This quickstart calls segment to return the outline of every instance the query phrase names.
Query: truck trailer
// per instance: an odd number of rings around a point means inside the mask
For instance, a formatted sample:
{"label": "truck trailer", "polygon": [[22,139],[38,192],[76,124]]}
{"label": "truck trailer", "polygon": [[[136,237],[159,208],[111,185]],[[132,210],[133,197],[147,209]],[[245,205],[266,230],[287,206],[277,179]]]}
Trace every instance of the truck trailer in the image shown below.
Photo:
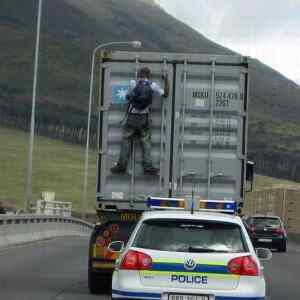
{"label": "truck trailer", "polygon": [[[234,200],[241,211],[245,195],[247,176],[251,178],[252,163],[247,173],[247,138],[249,91],[248,59],[239,55],[216,55],[144,52],[104,52],[99,59],[98,114],[98,150],[96,203],[99,220],[91,236],[89,251],[89,286],[91,293],[101,292],[109,289],[113,269],[117,254],[108,250],[108,245],[115,240],[126,242],[138,219],[142,212],[147,210],[146,199],[150,197],[215,200]],[[152,75],[150,80],[163,86],[162,75],[169,75],[170,91],[168,98],[154,97],[151,109],[152,155],[154,166],[159,169],[158,175],[145,175],[143,171],[141,149],[137,138],[132,141],[130,160],[126,174],[113,174],[110,169],[118,160],[127,105],[126,95],[129,89],[129,81],[137,78],[137,72],[142,67],[148,67],[151,71]]]}

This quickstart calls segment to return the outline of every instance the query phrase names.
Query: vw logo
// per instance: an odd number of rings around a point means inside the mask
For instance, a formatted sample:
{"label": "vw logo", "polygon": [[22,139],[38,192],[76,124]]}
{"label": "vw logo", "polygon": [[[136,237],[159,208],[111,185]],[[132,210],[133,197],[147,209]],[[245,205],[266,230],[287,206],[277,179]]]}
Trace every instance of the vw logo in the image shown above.
{"label": "vw logo", "polygon": [[195,269],[197,265],[196,264],[194,260],[190,258],[189,258],[185,260],[184,267],[185,269],[191,271]]}

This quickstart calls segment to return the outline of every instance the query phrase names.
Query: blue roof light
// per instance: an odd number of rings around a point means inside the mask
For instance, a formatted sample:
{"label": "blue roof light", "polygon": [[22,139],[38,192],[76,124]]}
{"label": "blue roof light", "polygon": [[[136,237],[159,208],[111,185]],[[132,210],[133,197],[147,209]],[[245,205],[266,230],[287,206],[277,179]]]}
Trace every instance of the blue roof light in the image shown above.
{"label": "blue roof light", "polygon": [[[227,199],[223,200],[199,200],[193,203],[198,203],[198,205],[194,205],[195,211],[219,212],[223,213],[234,214],[237,212],[237,205],[235,201],[231,199]],[[151,197],[147,198],[147,205],[150,209],[171,210],[184,210],[184,209],[188,210],[187,204],[184,199],[173,198]]]}
{"label": "blue roof light", "polygon": [[176,210],[185,208],[185,201],[184,199],[170,198],[152,197],[149,197],[147,200],[147,206],[152,209],[174,209]]}
{"label": "blue roof light", "polygon": [[220,212],[234,214],[237,212],[237,205],[235,201],[233,200],[200,200],[199,203],[199,210],[203,211]]}

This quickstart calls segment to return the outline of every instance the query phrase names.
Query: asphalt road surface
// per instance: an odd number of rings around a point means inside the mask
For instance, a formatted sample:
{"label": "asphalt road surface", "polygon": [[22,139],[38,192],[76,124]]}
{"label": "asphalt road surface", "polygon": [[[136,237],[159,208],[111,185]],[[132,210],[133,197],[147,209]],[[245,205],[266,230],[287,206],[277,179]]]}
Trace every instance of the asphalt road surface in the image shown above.
{"label": "asphalt road surface", "polygon": [[[87,284],[87,263],[88,239],[84,238],[59,238],[61,239],[50,240],[1,251],[0,254],[0,300],[82,300],[97,299],[105,300],[109,299],[109,295],[94,296],[89,294]],[[268,292],[272,300],[300,300],[300,278],[299,274],[300,266],[300,244],[289,243],[289,248],[286,254],[278,253],[274,252],[272,261],[265,264],[265,272],[267,281],[269,285]]]}

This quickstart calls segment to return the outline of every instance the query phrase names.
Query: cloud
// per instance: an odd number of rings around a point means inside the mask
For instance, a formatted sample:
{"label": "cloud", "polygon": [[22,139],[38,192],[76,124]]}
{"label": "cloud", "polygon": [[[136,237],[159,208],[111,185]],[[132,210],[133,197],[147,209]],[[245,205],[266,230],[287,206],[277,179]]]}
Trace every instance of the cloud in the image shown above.
{"label": "cloud", "polygon": [[218,0],[158,0],[156,1],[177,17],[201,31],[209,32],[213,38],[221,35],[230,39],[248,39],[250,35],[259,38],[263,38],[267,34],[271,35],[277,31],[299,31],[300,19],[300,0],[254,0],[250,1],[236,0],[228,0],[224,1]]}
{"label": "cloud", "polygon": [[155,0],[171,14],[194,28],[209,38],[218,43],[230,48],[243,54],[255,57],[270,65],[274,68],[293,78],[300,78],[300,60],[296,59],[300,50],[300,0],[252,0],[250,1],[238,0]]}

